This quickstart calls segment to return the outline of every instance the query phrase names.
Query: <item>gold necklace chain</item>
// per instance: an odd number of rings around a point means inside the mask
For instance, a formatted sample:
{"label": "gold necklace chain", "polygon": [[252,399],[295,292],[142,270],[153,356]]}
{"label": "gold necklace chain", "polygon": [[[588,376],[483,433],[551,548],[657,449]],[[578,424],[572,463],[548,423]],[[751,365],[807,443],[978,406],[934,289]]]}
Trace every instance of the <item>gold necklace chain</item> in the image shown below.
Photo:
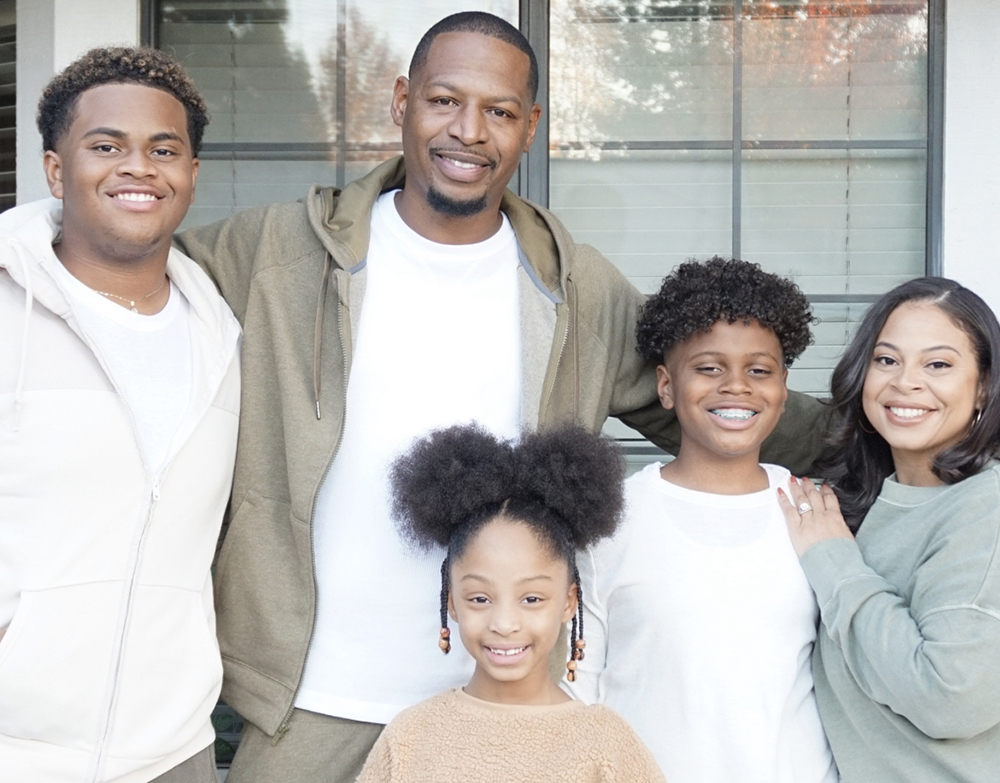
{"label": "gold necklace chain", "polygon": [[[97,293],[108,298],[114,298],[127,303],[131,312],[138,313],[136,306],[136,300],[132,300],[112,293],[96,290],[98,289],[92,289]],[[163,288],[166,283],[168,278],[165,275],[163,280],[157,288],[146,295],[142,299],[147,299],[159,292]]]}

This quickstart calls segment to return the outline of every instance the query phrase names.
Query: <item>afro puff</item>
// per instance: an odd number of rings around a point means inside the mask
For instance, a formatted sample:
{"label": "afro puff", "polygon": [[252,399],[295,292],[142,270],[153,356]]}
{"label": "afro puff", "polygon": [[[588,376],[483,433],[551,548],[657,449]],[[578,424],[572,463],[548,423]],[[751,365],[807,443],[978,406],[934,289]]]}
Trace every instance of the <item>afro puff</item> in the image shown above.
{"label": "afro puff", "polygon": [[178,62],[164,51],[143,47],[93,48],[55,76],[44,89],[38,108],[37,125],[43,140],[43,151],[55,150],[57,144],[69,130],[79,96],[88,89],[105,84],[136,84],[162,90],[176,98],[186,108],[187,128],[193,154],[196,158],[201,148],[204,131],[209,121],[207,106],[190,78]]}
{"label": "afro puff", "polygon": [[527,523],[572,564],[573,553],[614,532],[619,520],[622,504],[623,461],[617,447],[609,441],[575,426],[528,434],[516,443],[499,439],[475,425],[463,425],[436,431],[420,440],[392,466],[393,510],[405,538],[424,549],[437,545],[447,547],[452,558],[460,557],[471,534],[483,524],[500,514]]}
{"label": "afro puff", "polygon": [[613,442],[574,426],[528,434],[516,443],[499,439],[474,424],[433,431],[393,464],[391,471],[393,510],[405,539],[426,549],[436,545],[448,547],[441,569],[440,614],[442,652],[451,650],[447,603],[450,586],[449,563],[461,557],[473,537],[490,521],[499,517],[525,523],[551,552],[565,561],[577,590],[578,605],[570,633],[571,656],[567,677],[574,681],[577,663],[583,656],[583,595],[576,563],[576,551],[612,534],[619,523],[623,504],[623,459]]}
{"label": "afro puff", "polygon": [[703,262],[691,261],[683,263],[664,279],[659,291],[647,300],[636,327],[637,351],[647,358],[661,363],[673,347],[697,333],[708,332],[716,322],[724,320],[731,324],[740,321],[748,325],[752,320],[774,332],[782,348],[785,365],[790,366],[812,341],[810,325],[815,322],[807,298],[793,282],[780,276],[762,271],[759,265],[735,259],[725,259],[717,256]]}

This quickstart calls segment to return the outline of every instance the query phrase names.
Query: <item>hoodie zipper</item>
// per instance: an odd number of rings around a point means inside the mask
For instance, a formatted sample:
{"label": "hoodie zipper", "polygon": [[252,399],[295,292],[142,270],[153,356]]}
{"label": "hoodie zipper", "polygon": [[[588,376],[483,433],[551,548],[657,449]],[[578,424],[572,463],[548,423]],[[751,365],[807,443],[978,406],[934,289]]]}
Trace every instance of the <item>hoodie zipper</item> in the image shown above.
{"label": "hoodie zipper", "polygon": [[[338,318],[341,322],[338,332],[343,357],[342,402],[343,418],[337,442],[324,471],[319,485],[313,499],[309,520],[309,530],[310,550],[314,589],[318,592],[316,576],[316,558],[314,538],[314,524],[318,500],[340,449],[346,424],[347,406],[347,388],[349,376],[347,345],[345,338],[346,329],[343,320],[343,308],[340,297],[340,288],[338,284]],[[314,596],[314,604],[310,642],[307,646],[298,682],[289,708],[271,741],[272,746],[277,745],[289,730],[291,718],[295,709],[295,702],[300,689],[307,664],[311,647],[312,635],[315,629],[318,596]]]}
{"label": "hoodie zipper", "polygon": [[539,419],[538,424],[540,427],[554,390],[556,376],[562,363],[563,356],[568,342],[571,315],[569,311],[568,301],[565,306],[567,315],[566,322],[564,326],[562,341],[560,347],[552,377],[552,383],[546,393],[545,397],[539,410]]}

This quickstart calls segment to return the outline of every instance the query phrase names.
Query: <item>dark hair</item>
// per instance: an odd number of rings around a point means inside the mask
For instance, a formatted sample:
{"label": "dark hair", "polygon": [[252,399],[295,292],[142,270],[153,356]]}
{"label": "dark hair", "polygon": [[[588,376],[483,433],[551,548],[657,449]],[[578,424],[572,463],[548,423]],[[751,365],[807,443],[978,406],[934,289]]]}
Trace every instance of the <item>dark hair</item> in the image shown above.
{"label": "dark hair", "polygon": [[615,443],[573,425],[525,435],[517,442],[501,440],[475,425],[462,425],[432,432],[394,463],[391,470],[393,509],[403,537],[424,550],[439,544],[448,550],[441,569],[441,620],[443,640],[447,641],[449,568],[486,524],[500,517],[526,524],[555,556],[565,561],[578,592],[578,611],[572,622],[571,641],[574,661],[582,658],[583,597],[576,565],[576,552],[615,532],[623,505],[623,460]]}
{"label": "dark hair", "polygon": [[820,471],[834,488],[849,526],[856,531],[881,490],[884,479],[895,471],[889,445],[867,420],[862,407],[862,391],[878,337],[891,313],[907,302],[927,302],[937,307],[968,335],[976,356],[985,402],[981,418],[961,441],[937,454],[932,461],[932,472],[945,483],[954,484],[978,472],[996,454],[1000,443],[1000,333],[1000,326],[992,310],[978,295],[951,279],[927,277],[908,281],[886,293],[868,310],[834,371],[831,382],[833,422],[827,439],[832,451]]}
{"label": "dark hair", "polygon": [[812,341],[810,326],[814,321],[807,298],[793,282],[780,276],[762,271],[758,264],[716,256],[704,262],[692,260],[682,263],[664,279],[659,290],[647,300],[636,327],[637,351],[647,358],[661,363],[672,348],[697,333],[710,331],[715,323],[724,320],[731,324],[741,320],[745,325],[754,321],[775,334],[781,346],[786,366],[790,366]]}
{"label": "dark hair", "polygon": [[539,82],[539,73],[536,55],[526,38],[520,31],[505,20],[492,14],[476,11],[469,11],[454,14],[444,18],[432,26],[419,41],[410,62],[408,73],[411,79],[425,64],[432,43],[440,34],[454,32],[465,32],[478,33],[502,41],[515,47],[529,57],[529,78],[528,85],[532,100],[536,99]]}
{"label": "dark hair", "polygon": [[44,89],[38,108],[37,125],[42,137],[44,150],[55,150],[57,144],[69,130],[80,95],[89,89],[106,84],[136,84],[164,91],[176,98],[186,108],[187,128],[193,155],[197,156],[201,148],[203,133],[209,121],[206,105],[191,79],[176,60],[163,51],[144,47],[93,48],[55,76]]}

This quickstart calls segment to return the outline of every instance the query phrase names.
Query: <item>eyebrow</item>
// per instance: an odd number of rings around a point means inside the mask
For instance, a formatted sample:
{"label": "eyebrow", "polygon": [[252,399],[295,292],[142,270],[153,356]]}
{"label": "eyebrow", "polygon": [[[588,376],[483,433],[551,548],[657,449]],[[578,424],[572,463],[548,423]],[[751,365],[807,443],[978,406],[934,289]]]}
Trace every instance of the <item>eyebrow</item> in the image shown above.
{"label": "eyebrow", "polygon": [[[128,135],[122,130],[109,127],[99,127],[90,130],[83,134],[84,139],[93,136],[108,136],[118,139],[125,139]],[[184,139],[180,135],[169,132],[161,132],[151,136],[148,140],[152,142],[171,141],[176,141],[184,143]]]}
{"label": "eyebrow", "polygon": [[[927,348],[921,349],[920,353],[934,352],[932,351],[947,350],[962,356],[961,351],[960,351],[952,346],[944,344],[941,345],[933,346]],[[880,341],[874,346],[875,348],[884,347],[901,353],[901,349],[897,346],[891,343],[884,341]]]}
{"label": "eyebrow", "polygon": [[[527,582],[542,580],[552,581],[553,577],[543,574],[538,574],[538,575],[526,577],[522,579],[518,580],[517,584],[521,584]],[[487,577],[476,574],[467,574],[459,581],[464,582],[468,580],[484,582],[488,584],[492,584],[492,580],[488,579]]]}
{"label": "eyebrow", "polygon": [[[692,361],[707,357],[723,357],[727,355],[721,351],[702,351],[690,357]],[[765,357],[773,359],[776,359],[775,355],[766,351],[756,351],[744,355],[744,356],[755,357]]]}
{"label": "eyebrow", "polygon": [[[504,103],[514,103],[519,107],[523,107],[523,102],[521,98],[516,96],[499,96],[497,97],[490,97],[484,102],[493,104]],[[447,81],[436,81],[428,83],[428,87],[438,88],[457,93],[462,93],[465,91]]]}

